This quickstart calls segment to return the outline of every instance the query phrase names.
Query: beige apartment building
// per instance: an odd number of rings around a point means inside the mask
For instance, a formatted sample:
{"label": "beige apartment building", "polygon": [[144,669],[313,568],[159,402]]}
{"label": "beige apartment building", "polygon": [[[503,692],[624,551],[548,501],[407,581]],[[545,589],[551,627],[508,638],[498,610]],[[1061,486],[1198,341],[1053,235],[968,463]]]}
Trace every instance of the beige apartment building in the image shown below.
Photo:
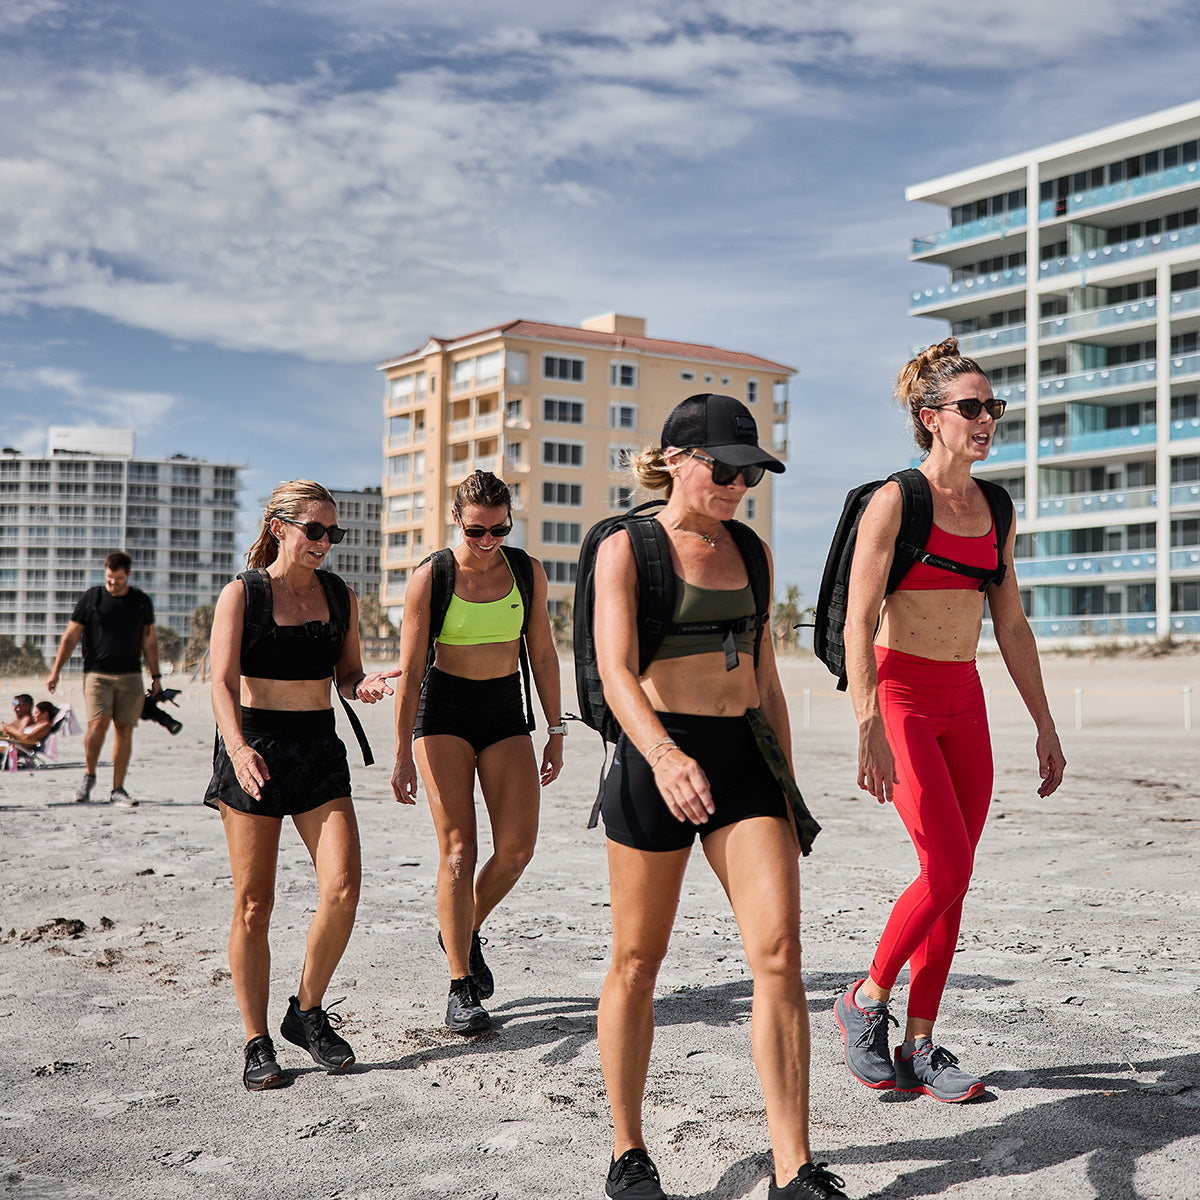
{"label": "beige apartment building", "polygon": [[[657,442],[666,413],[685,396],[706,391],[732,395],[746,402],[758,421],[760,442],[782,458],[787,454],[788,385],[795,368],[744,352],[646,336],[644,318],[609,313],[576,327],[518,320],[455,338],[430,338],[421,348],[379,364],[386,377],[383,501],[383,602],[393,620],[401,617],[404,591],[412,569],[433,549],[457,542],[451,507],[456,486],[473,470],[491,470],[508,482],[514,497],[514,528],[510,540],[542,561],[548,576],[551,612],[571,601],[581,540],[590,524],[650,497],[637,495],[625,465],[631,452]],[[773,476],[769,473],[745,500],[740,516],[770,540]]]}

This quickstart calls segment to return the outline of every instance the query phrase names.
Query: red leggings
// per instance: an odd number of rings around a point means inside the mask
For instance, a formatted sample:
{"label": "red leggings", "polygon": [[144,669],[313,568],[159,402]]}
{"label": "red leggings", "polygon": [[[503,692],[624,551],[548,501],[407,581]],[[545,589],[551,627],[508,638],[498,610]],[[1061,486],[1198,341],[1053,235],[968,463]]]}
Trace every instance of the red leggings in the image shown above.
{"label": "red leggings", "polygon": [[932,660],[876,645],[879,699],[884,726],[895,760],[898,779],[893,800],[916,849],[921,871],[895,904],[875,953],[870,976],[883,989],[891,989],[905,962],[911,964],[908,1017],[935,1020],[956,946],[963,902],[973,870],[974,853],[984,826],[992,790],[993,762],[983,691],[975,663]]}

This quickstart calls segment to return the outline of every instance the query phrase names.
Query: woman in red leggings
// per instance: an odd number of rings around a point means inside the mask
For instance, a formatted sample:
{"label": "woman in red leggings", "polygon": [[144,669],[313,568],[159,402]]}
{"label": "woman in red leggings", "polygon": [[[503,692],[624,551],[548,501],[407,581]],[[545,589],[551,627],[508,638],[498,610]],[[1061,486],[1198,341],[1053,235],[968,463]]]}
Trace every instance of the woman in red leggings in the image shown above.
{"label": "woman in red leggings", "polygon": [[[933,1041],[934,1024],[957,941],[962,906],[991,797],[992,756],[982,689],[974,662],[986,598],[998,646],[1036,727],[1041,797],[1060,786],[1065,762],[1045,695],[1036,647],[1011,569],[981,592],[978,579],[929,563],[914,563],[893,593],[884,596],[903,513],[900,486],[891,481],[875,493],[860,522],[850,580],[845,637],[848,684],[859,726],[858,785],[884,803],[894,803],[918,853],[919,875],[896,901],[867,974],[836,1001],[835,1013],[844,1040],[846,1065],[868,1087],[920,1092],[947,1103],[969,1099],[983,1091],[983,1082],[957,1067],[957,1058]],[[987,570],[997,567],[997,534],[989,501],[971,476],[972,464],[986,460],[1005,402],[995,400],[984,371],[949,339],[920,353],[899,372],[895,395],[908,412],[932,498],[933,528],[926,550],[947,560]],[[891,1054],[888,1036],[890,993],[905,962],[911,967],[905,1041]],[[1010,527],[1002,558],[1011,568],[1014,532]]]}

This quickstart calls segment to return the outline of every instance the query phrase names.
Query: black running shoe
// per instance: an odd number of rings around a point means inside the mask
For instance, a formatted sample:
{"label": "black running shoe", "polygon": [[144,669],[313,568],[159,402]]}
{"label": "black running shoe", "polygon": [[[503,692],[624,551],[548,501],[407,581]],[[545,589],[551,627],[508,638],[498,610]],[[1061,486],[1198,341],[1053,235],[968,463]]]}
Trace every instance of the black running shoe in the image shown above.
{"label": "black running shoe", "polygon": [[355,1055],[348,1043],[333,1030],[342,1024],[341,1015],[320,1006],[307,1010],[299,1009],[297,997],[292,996],[280,1030],[287,1040],[306,1050],[317,1064],[330,1072],[344,1071],[355,1064]]}
{"label": "black running shoe", "polygon": [[843,1190],[845,1183],[842,1178],[827,1170],[828,1164],[810,1162],[801,1167],[796,1176],[782,1188],[778,1187],[772,1178],[768,1191],[768,1200],[848,1200]]}
{"label": "black running shoe", "polygon": [[657,1168],[644,1148],[634,1148],[626,1152],[610,1165],[605,1187],[605,1196],[610,1197],[619,1197],[623,1200],[667,1200],[661,1187]]}
{"label": "black running shoe", "polygon": [[246,1045],[244,1051],[245,1062],[243,1080],[245,1088],[252,1091],[263,1090],[282,1086],[285,1081],[283,1074],[276,1060],[275,1050],[271,1038],[267,1035],[261,1035],[250,1040]]}
{"label": "black running shoe", "polygon": [[486,1030],[491,1027],[490,1017],[481,1004],[478,992],[470,976],[460,980],[452,981],[448,997],[445,1021],[446,1027],[452,1032],[463,1034],[472,1034]]}
{"label": "black running shoe", "polygon": [[[494,994],[494,978],[483,957],[481,946],[488,944],[487,939],[481,938],[478,931],[473,931],[468,963],[469,973],[481,1001],[488,999]],[[438,932],[437,939],[439,947],[445,950],[442,934]]]}

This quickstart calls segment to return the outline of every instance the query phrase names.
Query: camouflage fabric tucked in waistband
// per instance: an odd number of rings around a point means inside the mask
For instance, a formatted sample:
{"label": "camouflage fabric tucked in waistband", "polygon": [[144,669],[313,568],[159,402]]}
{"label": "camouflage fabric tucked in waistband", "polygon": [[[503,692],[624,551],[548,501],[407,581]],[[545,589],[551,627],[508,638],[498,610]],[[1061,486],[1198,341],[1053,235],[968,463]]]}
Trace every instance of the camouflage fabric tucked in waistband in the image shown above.
{"label": "camouflage fabric tucked in waistband", "polygon": [[759,750],[770,771],[780,785],[793,813],[802,854],[807,856],[821,827],[809,810],[791,772],[781,745],[771,725],[761,710],[757,708],[749,708],[745,714]]}

